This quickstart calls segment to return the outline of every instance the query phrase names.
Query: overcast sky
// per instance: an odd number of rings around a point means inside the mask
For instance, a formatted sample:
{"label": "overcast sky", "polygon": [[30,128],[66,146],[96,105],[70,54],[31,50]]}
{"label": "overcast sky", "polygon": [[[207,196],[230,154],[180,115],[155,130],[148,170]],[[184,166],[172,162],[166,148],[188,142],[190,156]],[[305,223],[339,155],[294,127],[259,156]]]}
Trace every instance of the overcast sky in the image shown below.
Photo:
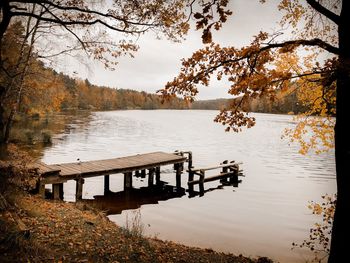
{"label": "overcast sky", "polygon": [[[139,51],[135,54],[135,58],[125,57],[121,58],[115,71],[105,70],[103,66],[91,63],[89,69],[82,66],[78,66],[73,68],[65,65],[65,71],[71,75],[73,71],[77,72],[76,76],[83,79],[87,78],[93,84],[101,85],[118,88],[132,89],[154,93],[158,90],[164,87],[167,81],[171,80],[178,74],[181,64],[181,58],[187,58],[196,50],[203,47],[200,32],[191,30],[183,43],[172,43],[166,39],[158,40],[151,34],[145,34],[137,41],[140,47]],[[214,32],[214,41],[224,46],[234,46],[238,47],[250,43],[252,36],[256,35],[260,30],[271,32],[279,28],[278,22],[281,16],[276,7],[277,0],[271,0],[266,4],[260,4],[258,0],[230,0],[230,7],[233,13],[219,32]],[[219,82],[215,81],[210,83],[209,87],[201,88],[197,99],[208,99],[228,97],[227,91],[229,85],[224,81]]]}

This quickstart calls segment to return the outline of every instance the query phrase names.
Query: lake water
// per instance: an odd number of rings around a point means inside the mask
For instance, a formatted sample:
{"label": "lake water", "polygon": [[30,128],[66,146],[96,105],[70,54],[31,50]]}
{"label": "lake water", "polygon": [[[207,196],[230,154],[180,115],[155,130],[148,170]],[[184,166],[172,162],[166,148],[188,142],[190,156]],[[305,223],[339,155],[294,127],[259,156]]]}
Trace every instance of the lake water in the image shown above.
{"label": "lake water", "polygon": [[[187,193],[183,195],[171,195],[171,188],[153,198],[147,194],[147,180],[135,178],[134,188],[142,188],[136,191],[137,200],[124,204],[120,204],[123,181],[123,176],[111,174],[111,190],[119,193],[112,199],[101,201],[115,207],[109,217],[119,225],[125,225],[126,219],[132,217],[136,207],[141,206],[138,210],[145,228],[145,234],[190,245],[250,256],[267,256],[282,262],[305,262],[310,256],[309,251],[300,249],[291,250],[292,242],[302,242],[308,235],[310,227],[318,220],[307,207],[309,200],[319,201],[324,193],[332,194],[336,191],[335,176],[334,151],[318,155],[309,154],[305,156],[298,154],[298,145],[289,145],[286,140],[281,139],[283,130],[294,125],[292,116],[263,114],[254,114],[257,120],[256,126],[240,133],[226,133],[223,126],[213,122],[216,111],[182,111],[172,110],[136,111],[93,112],[88,121],[80,120],[70,126],[60,140],[56,140],[53,146],[45,151],[42,160],[47,163],[75,162],[78,158],[83,161],[118,157],[156,151],[172,152],[176,150],[193,151],[193,165],[196,167],[216,165],[225,160],[243,162],[241,167],[245,176],[237,188],[230,186],[219,186],[219,182],[205,183],[206,192],[204,196],[189,198]],[[103,177],[85,179],[83,199],[103,200]],[[65,201],[74,201],[75,187],[74,180],[64,184]],[[169,183],[170,187],[175,184],[175,177],[170,166],[162,169],[161,179]],[[186,186],[188,176],[183,176],[182,185]]]}

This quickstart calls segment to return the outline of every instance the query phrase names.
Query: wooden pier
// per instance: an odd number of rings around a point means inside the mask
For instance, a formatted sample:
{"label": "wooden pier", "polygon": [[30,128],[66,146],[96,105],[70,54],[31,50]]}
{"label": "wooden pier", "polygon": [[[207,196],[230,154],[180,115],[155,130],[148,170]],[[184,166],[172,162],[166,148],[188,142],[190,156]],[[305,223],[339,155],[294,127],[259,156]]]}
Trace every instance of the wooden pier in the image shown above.
{"label": "wooden pier", "polygon": [[176,186],[179,190],[181,187],[181,176],[185,161],[188,161],[183,152],[176,153],[154,152],[153,153],[141,154],[118,158],[92,161],[69,163],[47,165],[42,163],[36,165],[38,170],[41,175],[41,179],[39,189],[39,193],[43,196],[45,196],[45,184],[52,184],[53,199],[63,199],[63,184],[69,180],[76,180],[76,200],[81,200],[83,190],[84,178],[99,176],[104,175],[104,189],[105,193],[109,193],[109,180],[111,174],[120,174],[124,175],[124,188],[127,189],[132,187],[132,175],[145,177],[148,174],[148,184],[153,185],[155,179],[158,184],[160,181],[160,167],[173,164],[176,175]]}
{"label": "wooden pier", "polygon": [[[237,187],[239,183],[238,176],[242,175],[239,166],[240,163],[224,161],[219,165],[210,167],[196,168],[192,167],[192,151],[182,152],[177,151],[173,153],[156,152],[110,159],[58,164],[53,164],[49,165],[42,163],[35,164],[35,166],[41,176],[39,187],[39,194],[45,198],[45,185],[52,184],[52,191],[53,199],[63,199],[64,192],[63,183],[72,180],[76,180],[76,201],[81,200],[83,191],[84,179],[97,176],[104,176],[104,194],[110,194],[110,176],[115,174],[124,176],[124,190],[129,192],[133,185],[133,176],[144,178],[148,177],[148,186],[160,185],[161,170],[161,166],[169,165],[173,165],[176,177],[176,184],[175,189],[180,192],[185,190],[181,186],[181,178],[184,168],[184,163],[187,162],[188,182],[188,187],[189,197],[197,195],[194,189],[195,184],[199,184],[199,196],[204,195],[204,183],[211,181],[220,180],[222,185],[230,185]],[[219,174],[206,174],[207,171],[214,170],[220,169]]]}

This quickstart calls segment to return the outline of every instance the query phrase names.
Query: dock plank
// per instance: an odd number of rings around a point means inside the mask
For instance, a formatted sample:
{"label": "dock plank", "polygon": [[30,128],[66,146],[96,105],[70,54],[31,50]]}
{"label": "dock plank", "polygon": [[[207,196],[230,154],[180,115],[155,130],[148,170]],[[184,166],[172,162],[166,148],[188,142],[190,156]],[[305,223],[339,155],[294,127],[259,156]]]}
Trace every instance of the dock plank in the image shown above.
{"label": "dock plank", "polygon": [[185,157],[177,155],[171,153],[159,152],[152,152],[154,153],[140,154],[130,156],[110,159],[87,161],[71,163],[63,163],[59,164],[45,165],[47,168],[56,171],[60,170],[59,175],[60,177],[66,179],[71,179],[75,178],[79,176],[84,177],[90,177],[94,176],[118,173],[124,173],[139,170],[153,168],[159,166],[184,162],[186,159]]}
{"label": "dock plank", "polygon": [[36,162],[29,165],[27,166],[31,169],[36,169],[40,174],[45,175],[54,174],[58,174],[60,171],[60,169],[56,167],[54,167],[50,165],[48,165],[42,162]]}

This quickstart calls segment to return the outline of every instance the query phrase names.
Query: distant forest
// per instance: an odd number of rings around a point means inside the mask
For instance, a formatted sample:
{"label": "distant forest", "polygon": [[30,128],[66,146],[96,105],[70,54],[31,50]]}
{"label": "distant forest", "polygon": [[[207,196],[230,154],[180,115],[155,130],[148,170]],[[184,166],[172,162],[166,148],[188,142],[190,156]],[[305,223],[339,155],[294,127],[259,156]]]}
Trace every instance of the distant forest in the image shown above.
{"label": "distant forest", "polygon": [[[23,96],[20,108],[20,112],[32,115],[40,115],[51,112],[58,112],[72,109],[101,111],[108,110],[143,109],[147,110],[154,109],[191,109],[214,110],[219,110],[228,106],[234,99],[219,99],[194,101],[193,103],[188,103],[179,98],[175,97],[168,101],[164,101],[156,94],[151,94],[143,91],[141,92],[129,89],[118,89],[91,84],[88,80],[76,79],[48,68],[38,61],[36,66],[40,68],[41,73],[37,74],[35,81]],[[242,106],[245,111],[271,113],[298,113],[306,111],[305,105],[299,104],[298,101],[297,91],[291,89],[289,92],[280,93],[277,99],[273,101],[264,97],[253,100],[249,103]]]}
{"label": "distant forest", "polygon": [[[303,103],[299,103],[298,96],[298,89],[292,87],[288,90],[283,92],[279,92],[277,98],[274,100],[263,96],[250,101],[241,106],[242,109],[247,112],[273,113],[288,114],[295,114],[302,113],[308,110],[308,106]],[[230,104],[240,99],[239,97],[234,99],[224,99],[204,100],[196,101],[190,105],[191,110],[192,109],[219,110],[223,108],[229,108]]]}
{"label": "distant forest", "polygon": [[[31,90],[37,94],[28,93],[24,94],[20,111],[24,113],[36,114],[40,114],[51,112],[58,112],[72,109],[101,111],[110,110],[144,109],[144,110],[159,109],[190,109],[213,110],[219,110],[229,106],[232,101],[240,99],[225,99],[201,100],[188,103],[179,98],[175,97],[168,101],[162,101],[161,97],[156,94],[151,94],[143,91],[141,92],[129,89],[118,89],[91,84],[88,80],[77,79],[45,67],[41,64],[43,76],[36,79],[36,87],[41,86]],[[290,91],[282,93],[273,101],[265,97],[257,98],[241,106],[245,111],[269,113],[281,113],[286,114],[303,112],[307,110],[306,106],[298,103],[298,96],[297,91],[291,89]]]}

